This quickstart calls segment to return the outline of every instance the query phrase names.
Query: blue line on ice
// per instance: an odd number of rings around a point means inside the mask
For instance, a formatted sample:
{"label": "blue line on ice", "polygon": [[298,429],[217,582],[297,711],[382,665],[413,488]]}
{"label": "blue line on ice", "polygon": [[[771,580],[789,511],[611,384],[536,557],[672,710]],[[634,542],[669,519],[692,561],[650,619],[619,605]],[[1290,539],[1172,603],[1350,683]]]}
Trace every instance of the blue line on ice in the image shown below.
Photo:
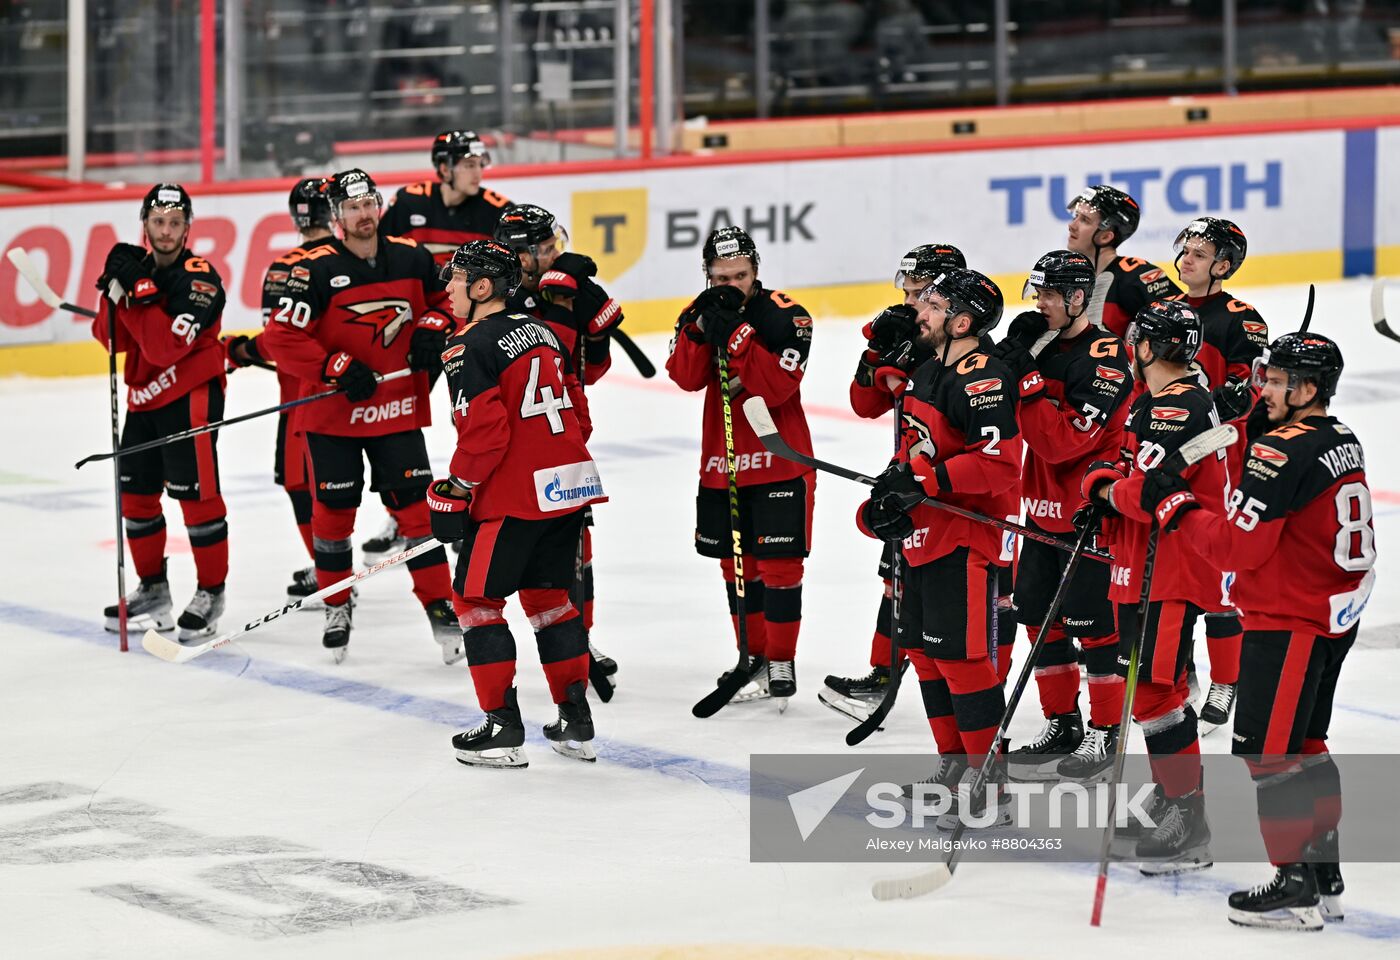
{"label": "blue line on ice", "polygon": [[[457,704],[395,691],[230,652],[218,651],[189,662],[194,667],[255,680],[269,685],[318,695],[365,707],[460,729],[474,725],[482,715]],[[697,779],[712,787],[748,795],[749,773],[743,769],[646,747],[605,740],[601,760],[640,770],[648,770],[683,779]],[[54,635],[112,648],[114,637],[89,621],[32,607],[0,601],[0,621]],[[1169,878],[1146,878],[1121,865],[1113,873],[1113,883],[1160,890],[1168,886],[1174,896],[1186,895],[1223,909],[1223,899],[1238,885],[1200,872]],[[1400,917],[1348,908],[1345,922],[1328,927],[1335,933],[1355,935],[1374,940],[1400,940]],[[1400,716],[1338,705],[1338,709],[1399,723]],[[1067,863],[1052,866],[1087,875],[1097,871],[1096,865]],[[530,739],[543,742],[541,735],[533,734]],[[139,643],[139,633],[132,638]]]}

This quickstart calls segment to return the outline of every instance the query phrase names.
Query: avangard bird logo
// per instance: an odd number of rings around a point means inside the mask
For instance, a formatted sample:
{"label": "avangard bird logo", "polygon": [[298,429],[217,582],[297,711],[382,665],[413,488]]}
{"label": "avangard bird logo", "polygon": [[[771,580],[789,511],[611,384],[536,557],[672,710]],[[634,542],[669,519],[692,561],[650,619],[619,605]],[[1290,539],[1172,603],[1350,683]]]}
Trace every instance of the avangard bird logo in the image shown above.
{"label": "avangard bird logo", "polygon": [[386,348],[390,347],[403,329],[410,324],[412,317],[412,304],[404,299],[379,299],[345,305],[345,309],[357,315],[355,318],[349,319],[348,323],[365,325],[374,329],[381,344]]}

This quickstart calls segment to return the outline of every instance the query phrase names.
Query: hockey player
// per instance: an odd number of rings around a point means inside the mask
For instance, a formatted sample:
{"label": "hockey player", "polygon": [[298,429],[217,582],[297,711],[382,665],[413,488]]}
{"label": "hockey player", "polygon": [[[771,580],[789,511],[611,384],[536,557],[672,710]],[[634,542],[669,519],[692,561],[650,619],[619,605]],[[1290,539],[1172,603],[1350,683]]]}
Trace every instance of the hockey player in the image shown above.
{"label": "hockey player", "polygon": [[[1110,596],[1117,604],[1117,620],[1121,641],[1118,664],[1125,673],[1131,648],[1140,635],[1144,636],[1132,716],[1142,727],[1156,785],[1153,818],[1158,826],[1137,838],[1136,849],[1144,873],[1165,873],[1209,867],[1209,828],[1205,818],[1196,712],[1188,700],[1185,673],[1194,627],[1204,605],[1219,597],[1219,573],[1192,554],[1182,537],[1161,537],[1156,553],[1146,630],[1139,619],[1143,569],[1154,517],[1141,506],[1144,471],[1218,423],[1209,393],[1189,369],[1202,340],[1200,315],[1183,302],[1158,300],[1141,309],[1126,332],[1134,376],[1146,386],[1131,404],[1124,430],[1123,460],[1094,462],[1083,477],[1083,497],[1104,509],[1103,534],[1113,553]],[[1207,457],[1190,467],[1183,476],[1203,506],[1223,514],[1225,475],[1222,457]]]}
{"label": "hockey player", "polygon": [[[484,170],[491,165],[491,156],[479,134],[470,130],[449,130],[438,134],[431,145],[430,156],[437,180],[408,184],[397,191],[381,221],[380,230],[383,235],[411,238],[430,252],[440,268],[460,245],[474,239],[490,239],[502,212],[512,206],[508,198],[481,185]],[[406,542],[399,529],[391,505],[385,502],[389,515],[383,530],[361,544],[365,562],[373,562],[385,555],[404,549]]]}
{"label": "hockey player", "polygon": [[[521,264],[522,280],[507,300],[507,309],[514,313],[525,313],[548,324],[571,357],[578,380],[585,388],[597,382],[611,367],[610,332],[624,320],[620,305],[593,279],[598,269],[590,257],[567,251],[568,234],[551,213],[538,205],[517,205],[502,215],[495,228],[495,240],[516,252]],[[592,676],[612,677],[617,671],[617,663],[594,645],[591,638],[594,620],[594,587],[591,527],[593,523],[591,510],[586,512],[579,559],[581,580],[574,600],[581,608],[589,641]]]}
{"label": "hockey player", "polygon": [[383,235],[412,238],[429,251],[439,266],[446,264],[460,245],[474,239],[490,239],[503,211],[512,207],[509,198],[481,185],[484,170],[490,166],[491,158],[485,144],[475,131],[468,130],[449,130],[436,135],[431,148],[431,161],[438,180],[413,183],[399,189],[383,216],[380,229]]}
{"label": "hockey player", "polygon": [[[867,342],[849,390],[851,407],[859,416],[876,419],[893,409],[910,373],[928,357],[927,348],[918,344],[916,297],[930,281],[945,270],[966,268],[966,260],[959,249],[949,244],[924,244],[911,249],[901,260],[893,282],[904,303],[887,308],[862,330]],[[827,676],[818,695],[820,701],[840,713],[859,721],[867,719],[887,692],[892,675],[890,634],[893,614],[892,544],[886,543],[878,567],[883,586],[869,658],[870,672],[862,677]],[[907,662],[901,655],[900,668],[905,670]]]}
{"label": "hockey player", "polygon": [[[117,299],[104,295],[91,331],[108,350],[125,353],[124,382],[128,385],[127,412],[120,447],[129,447],[224,419],[224,351],[218,335],[225,296],[221,278],[208,261],[194,255],[185,247],[193,215],[190,195],[179,184],[161,183],[152,187],[143,198],[140,215],[146,247],[117,242],[108,253],[97,287],[107,293],[114,280],[124,293]],[[193,554],[197,577],[197,590],[177,621],[181,642],[212,635],[225,608],[225,584],[228,568],[228,531],[218,469],[217,434],[213,432],[120,458],[121,508],[125,531],[140,585],[126,600],[128,617],[149,628],[171,630],[174,626],[166,566],[166,524],[161,505],[162,490],[179,503]],[[118,606],[105,608],[106,630],[118,630]],[[115,345],[108,338],[113,316],[116,330]]]}
{"label": "hockey player", "polygon": [[902,395],[902,437],[896,460],[882,473],[857,517],[861,531],[891,543],[902,542],[905,570],[898,637],[918,676],[927,718],[942,760],[933,779],[948,786],[974,776],[983,756],[990,751],[1005,706],[996,660],[996,602],[1003,541],[999,529],[922,504],[926,496],[1000,517],[1016,513],[1023,444],[1016,419],[1015,382],[1009,369],[984,349],[983,338],[998,324],[1004,307],[1001,292],[990,279],[973,270],[951,269],[934,278],[918,296],[919,343],[932,357],[915,370]]}
{"label": "hockey player", "polygon": [[[290,216],[300,235],[301,243],[272,262],[265,274],[262,297],[262,314],[264,328],[275,313],[287,308],[291,301],[286,295],[285,284],[292,266],[309,251],[333,242],[330,205],[323,193],[326,178],[307,178],[297,182],[291,190],[288,201]],[[296,524],[313,565],[294,572],[287,590],[288,602],[294,602],[317,592],[314,545],[311,530],[312,496],[306,462],[305,437],[292,423],[297,414],[296,409],[279,414],[274,460],[274,482],[283,487],[290,499]],[[226,340],[229,363],[236,367],[265,363],[261,345],[262,336],[237,335]],[[301,395],[301,379],[278,369],[279,403],[288,403]],[[322,605],[318,602],[300,609],[319,609]]]}
{"label": "hockey player", "polygon": [[[422,430],[432,422],[427,403],[429,373],[441,369],[441,353],[451,321],[438,306],[445,299],[430,254],[411,240],[381,236],[378,231],[381,197],[368,173],[353,168],[330,177],[324,191],[342,238],[307,251],[289,270],[283,303],[262,335],[264,353],[276,361],[280,369],[304,380],[303,392],[319,391],[323,382],[342,386],[344,393],[303,407],[296,426],[305,432],[315,487],[312,521],[318,587],[324,588],[345,577],[353,566],[351,536],[364,482],[363,458],[371,465],[370,488],[385,495],[410,545],[424,541],[432,532],[425,497],[431,471]],[[446,664],[462,659],[461,640],[450,602],[450,576],[444,551],[438,548],[407,561],[414,593],[424,607]],[[339,662],[345,655],[351,631],[352,605],[347,590],[327,598],[322,643]],[[381,385],[376,376],[406,367],[416,371],[413,376]]]}
{"label": "hockey player", "polygon": [[1188,482],[1161,469],[1147,473],[1141,505],[1201,560],[1222,558],[1240,574],[1233,593],[1246,626],[1232,752],[1245,758],[1256,783],[1261,832],[1276,873],[1271,882],[1229,895],[1229,919],[1239,925],[1310,931],[1343,917],[1337,829],[1341,815],[1340,776],[1325,744],[1341,666],[1358,633],[1359,618],[1374,585],[1375,540],[1363,449],[1355,434],[1327,410],[1344,365],[1336,343],[1316,333],[1289,333],[1269,346],[1261,384],[1269,431],[1251,440],[1240,483],[1231,493],[1226,515],[1203,509]]}
{"label": "hockey player", "polygon": [[1090,322],[1123,337],[1129,323],[1142,307],[1151,302],[1180,292],[1162,269],[1143,259],[1118,255],[1118,248],[1136,232],[1140,221],[1140,206],[1131,196],[1113,187],[1101,184],[1088,187],[1066,205],[1071,215],[1065,247],[1089,257],[1095,265],[1098,277],[1088,310]]}
{"label": "hockey player", "polygon": [[[1247,254],[1247,240],[1242,230],[1229,220],[1203,216],[1189,223],[1178,235],[1174,244],[1176,269],[1188,292],[1180,296],[1201,315],[1204,341],[1195,361],[1216,402],[1216,409],[1222,420],[1234,420],[1248,413],[1251,401],[1250,380],[1253,365],[1268,343],[1266,322],[1251,305],[1230,297],[1221,285],[1241,267]],[[1238,682],[1242,627],[1227,594],[1233,573],[1222,573],[1222,590],[1216,602],[1206,607],[1205,626],[1212,681],[1199,717],[1208,730],[1227,723]],[[1232,487],[1238,482],[1243,465],[1244,437],[1227,458],[1227,472]]]}
{"label": "hockey player", "polygon": [[457,436],[448,479],[434,481],[430,494],[434,535],[445,541],[463,541],[454,581],[454,597],[478,701],[486,716],[481,726],[452,737],[458,761],[470,765],[525,767],[524,732],[515,686],[515,641],[502,614],[506,597],[516,592],[535,632],[541,662],[560,717],[543,729],[557,753],[583,760],[594,761],[592,717],[586,698],[588,668],[587,641],[579,611],[569,599],[585,508],[606,499],[596,468],[585,445],[590,430],[585,399],[572,370],[570,354],[550,327],[525,314],[509,312],[505,300],[522,275],[517,253],[493,241],[471,241],[457,251],[447,267],[452,311],[465,324],[443,352]]}
{"label": "hockey player", "polygon": [[[739,624],[721,390],[728,389],[732,407],[740,405],[747,394],[763,397],[777,426],[796,451],[810,455],[813,450],[799,392],[811,344],[812,320],[805,308],[780,291],[766,288],[759,278],[760,257],[752,238],[737,226],[712,231],[701,249],[706,288],[679,314],[666,370],[684,391],[705,391],[695,545],[699,555],[719,560],[737,636]],[[810,548],[815,485],[815,471],[767,453],[743,417],[735,416],[731,427],[738,472],[739,518],[751,682],[734,699],[791,698],[796,692],[794,661],[801,618],[803,565]],[[720,350],[728,357],[729,384],[721,385],[717,370]]]}
{"label": "hockey player", "polygon": [[[1133,379],[1126,349],[1118,337],[1089,323],[1088,306],[1097,275],[1092,262],[1084,254],[1058,249],[1038,259],[1023,290],[1023,298],[1034,298],[1039,313],[1018,317],[994,352],[1017,379],[1020,399],[1019,422],[1026,446],[1021,496],[1028,526],[1073,542],[1072,517],[1080,501],[1080,481],[1091,462],[1118,457]],[[1121,715],[1123,683],[1117,672],[1118,637],[1113,606],[1109,599],[1109,568],[1101,562],[1079,563],[1058,617],[1034,666],[1045,722],[1041,735],[1007,755],[1010,774],[1025,779],[1045,776],[1082,779],[1098,775],[1111,764]],[[1029,538],[1021,545],[1015,579],[1015,599],[1019,617],[1033,643],[1068,562],[1068,554]],[[1071,636],[1082,644],[1089,681],[1090,721],[1086,737],[1078,707],[1080,668]],[[1059,334],[1035,357],[1030,350],[1047,328]]]}

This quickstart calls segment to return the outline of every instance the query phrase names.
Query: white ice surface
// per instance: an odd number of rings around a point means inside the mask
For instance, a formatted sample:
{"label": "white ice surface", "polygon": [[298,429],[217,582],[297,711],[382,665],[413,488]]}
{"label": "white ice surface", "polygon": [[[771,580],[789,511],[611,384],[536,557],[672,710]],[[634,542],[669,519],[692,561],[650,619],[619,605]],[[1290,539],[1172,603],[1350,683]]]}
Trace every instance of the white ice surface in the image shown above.
{"label": "white ice surface", "polygon": [[[1174,881],[1150,881],[1115,867],[1103,929],[1088,927],[1093,867],[967,864],[943,893],[920,901],[879,905],[869,895],[870,880],[902,871],[872,866],[749,864],[746,774],[749,752],[842,752],[849,723],[815,701],[824,674],[864,672],[879,587],[873,572],[879,546],[853,529],[860,487],[827,475],[820,478],[798,663],[800,693],[783,717],[770,704],[730,708],[705,721],[689,713],[734,652],[717,568],[691,549],[700,414],[698,397],[637,376],[619,353],[614,372],[590,393],[597,431],[592,445],[612,501],[596,510],[597,643],[622,664],[617,699],[595,709],[600,761],[591,767],[553,755],[534,732],[553,716],[529,632],[512,603],[531,766],[523,773],[468,769],[454,762],[448,738],[478,717],[466,666],[444,667],[401,569],[364,584],[348,661],[336,667],[319,645],[320,615],[299,613],[189,666],[165,665],[136,649],[120,656],[99,615],[114,594],[111,471],[104,463],[73,471],[74,460],[109,446],[106,378],[0,380],[1,635],[5,638],[0,703],[0,908],[5,956],[186,958],[457,955],[487,957],[640,944],[764,943],[1008,957],[1163,955],[1272,956],[1304,947],[1295,938],[1234,928],[1225,919],[1224,893],[1266,879],[1266,866],[1232,864]],[[1393,431],[1400,409],[1400,346],[1377,337],[1368,321],[1365,282],[1321,288],[1314,327],[1338,338],[1349,362],[1335,410],[1365,442],[1377,512],[1380,579],[1340,684],[1331,744],[1344,752],[1391,752],[1400,724],[1394,693],[1400,674],[1400,600],[1392,586],[1390,545],[1400,542],[1400,459]],[[289,571],[307,564],[284,494],[271,484],[272,418],[231,428],[219,441],[232,541],[227,627],[280,606]],[[856,320],[819,322],[804,390],[818,456],[873,471],[887,459],[889,424],[856,420],[845,399],[859,339]],[[1400,938],[1400,869],[1365,864],[1346,867],[1348,920],[1320,935],[1350,956],[1393,956]],[[382,875],[361,863],[415,877],[420,896],[434,881],[487,898],[480,908],[441,910],[400,898],[400,920],[387,919]],[[932,752],[918,697],[910,693],[863,750]],[[1306,288],[1242,290],[1279,332],[1297,325]],[[230,378],[229,416],[276,402],[274,377],[249,369]],[[177,612],[194,584],[177,508],[167,505]],[[428,444],[440,469],[451,447],[442,387]],[[345,861],[352,884],[286,876],[319,861]],[[1029,691],[1012,733],[1025,738],[1039,726],[1036,695]],[[70,784],[65,796],[22,802],[28,784]],[[370,496],[355,542],[378,530],[384,511]],[[214,845],[251,836],[275,838],[258,853]],[[660,368],[665,337],[637,338]],[[68,834],[41,817],[74,814]],[[1226,735],[1205,739],[1206,752],[1228,751]],[[296,908],[311,890],[337,899]],[[122,827],[143,822],[139,841]]]}

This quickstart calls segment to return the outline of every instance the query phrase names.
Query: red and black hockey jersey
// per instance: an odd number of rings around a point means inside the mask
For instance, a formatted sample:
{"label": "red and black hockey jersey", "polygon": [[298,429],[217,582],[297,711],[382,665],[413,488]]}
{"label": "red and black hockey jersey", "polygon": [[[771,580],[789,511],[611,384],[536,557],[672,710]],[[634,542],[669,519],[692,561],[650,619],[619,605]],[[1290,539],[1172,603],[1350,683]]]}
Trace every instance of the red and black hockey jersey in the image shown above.
{"label": "red and black hockey jersey", "polygon": [[1090,321],[1123,338],[1129,325],[1140,309],[1155,300],[1164,299],[1182,292],[1163,269],[1143,259],[1132,257],[1120,257],[1113,261],[1098,276],[1089,307]]}
{"label": "red and black hockey jersey", "polygon": [[1116,460],[1122,445],[1122,430],[1128,411],[1133,379],[1125,345],[1118,337],[1091,325],[1072,340],[1061,337],[1050,342],[1038,356],[1038,369],[1047,386],[1042,399],[1021,404],[1019,422],[1026,447],[1021,494],[1024,513],[1043,529],[1059,533],[1073,531],[1072,517],[1082,500],[1080,489],[1087,467],[1096,460]]}
{"label": "red and black hockey jersey", "polygon": [[1186,302],[1197,311],[1203,326],[1202,344],[1194,361],[1205,377],[1205,386],[1214,391],[1228,381],[1249,381],[1254,361],[1268,347],[1268,326],[1252,305],[1236,299],[1223,291],[1204,298],[1180,294],[1167,298]]}
{"label": "red and black hockey jersey", "polygon": [[383,235],[411,238],[426,248],[439,266],[445,263],[459,246],[471,240],[492,239],[501,214],[512,205],[510,200],[492,190],[483,188],[454,207],[447,207],[443,201],[440,182],[424,181],[399,188],[380,221],[380,231]]}
{"label": "red and black hockey jersey", "polygon": [[[994,517],[1016,517],[1024,446],[1017,420],[1015,379],[1004,365],[980,347],[949,366],[943,366],[937,358],[924,362],[914,373],[902,395],[900,451],[896,460],[908,461],[931,495],[942,501]],[[910,512],[916,532],[904,542],[904,559],[916,566],[928,563],[965,546],[988,562],[1006,564],[1003,533],[990,525],[922,504]]]}
{"label": "red and black hockey jersey", "polygon": [[[286,297],[286,283],[291,267],[310,250],[332,243],[335,238],[328,236],[300,244],[272,262],[266,270],[263,286],[261,305],[262,322],[265,329],[272,315],[284,307],[283,301]],[[279,389],[279,403],[287,403],[299,397],[302,386],[301,379],[279,368],[277,374]],[[264,346],[261,333],[252,339],[256,342],[255,349],[261,352]]]}
{"label": "red and black hockey jersey", "polygon": [[[1149,533],[1154,517],[1141,506],[1144,470],[1151,469],[1192,438],[1218,425],[1210,393],[1192,376],[1170,382],[1158,394],[1143,392],[1132,403],[1124,427],[1122,456],[1130,465],[1129,477],[1111,486],[1111,505],[1116,514],[1104,518],[1103,533],[1113,555],[1110,596],[1115,602],[1135,603],[1140,600],[1141,576]],[[1220,565],[1202,563],[1181,537],[1160,536],[1150,594],[1152,600],[1183,600],[1208,609],[1220,609],[1221,585]],[[1206,457],[1186,469],[1183,475],[1204,510],[1223,515],[1225,496],[1225,464],[1224,452]]]}
{"label": "red and black hockey jersey", "polygon": [[[806,309],[781,292],[757,286],[741,310],[743,321],[731,336],[728,347],[733,433],[739,487],[779,482],[814,472],[808,468],[766,452],[739,409],[748,395],[763,397],[772,414],[775,425],[788,444],[799,453],[812,455],[810,433],[801,404],[800,388],[811,344],[812,320]],[[723,415],[715,347],[706,342],[684,310],[677,325],[666,367],[670,378],[686,391],[705,391],[700,476],[701,487],[725,489],[728,481]]]}
{"label": "red and black hockey jersey", "polygon": [[[405,368],[412,334],[419,321],[450,319],[443,311],[447,298],[430,255],[412,240],[380,236],[375,257],[363,259],[348,250],[340,239],[307,251],[288,271],[284,295],[262,336],[262,345],[281,370],[304,381],[303,394],[322,391],[328,358],[343,351],[382,375]],[[430,379],[420,372],[381,385],[370,399],[356,404],[339,395],[305,405],[298,419],[300,431],[343,436],[378,436],[426,426],[432,422],[427,400]]]}
{"label": "red and black hockey jersey", "polygon": [[475,486],[470,510],[473,520],[488,520],[508,516],[526,519],[545,519],[607,499],[597,469],[587,449],[588,425],[585,400],[569,368],[570,358],[558,336],[545,324],[525,314],[500,312],[475,322],[449,340],[442,357],[452,399],[457,442],[449,467],[453,477]]}
{"label": "red and black hockey jersey", "polygon": [[1262,435],[1249,446],[1240,484],[1231,494],[1225,516],[1194,510],[1182,517],[1179,532],[1172,534],[1200,556],[1238,571],[1232,596],[1243,617],[1245,629],[1339,635],[1354,627],[1374,586],[1375,539],[1362,445],[1349,428],[1332,416],[1312,416]]}
{"label": "red and black hockey jersey", "polygon": [[127,405],[130,410],[150,410],[162,407],[212,379],[225,383],[225,352],[219,337],[225,294],[221,279],[208,260],[195,256],[186,248],[170,266],[156,268],[150,252],[146,256],[151,278],[160,292],[160,298],[146,305],[133,305],[124,298],[114,306],[109,297],[102,297],[92,328],[93,336],[109,350],[110,311],[116,314],[116,352],[125,352],[124,381],[128,388]]}
{"label": "red and black hockey jersey", "polygon": [[[526,290],[522,285],[507,301],[507,311],[514,313],[525,313],[548,324],[560,339],[566,351],[573,360],[575,374],[580,366],[579,343],[581,331],[579,322],[572,312],[561,305],[544,300],[539,294]],[[584,386],[590,386],[598,381],[611,367],[610,337],[593,338],[583,337],[582,376]]]}

